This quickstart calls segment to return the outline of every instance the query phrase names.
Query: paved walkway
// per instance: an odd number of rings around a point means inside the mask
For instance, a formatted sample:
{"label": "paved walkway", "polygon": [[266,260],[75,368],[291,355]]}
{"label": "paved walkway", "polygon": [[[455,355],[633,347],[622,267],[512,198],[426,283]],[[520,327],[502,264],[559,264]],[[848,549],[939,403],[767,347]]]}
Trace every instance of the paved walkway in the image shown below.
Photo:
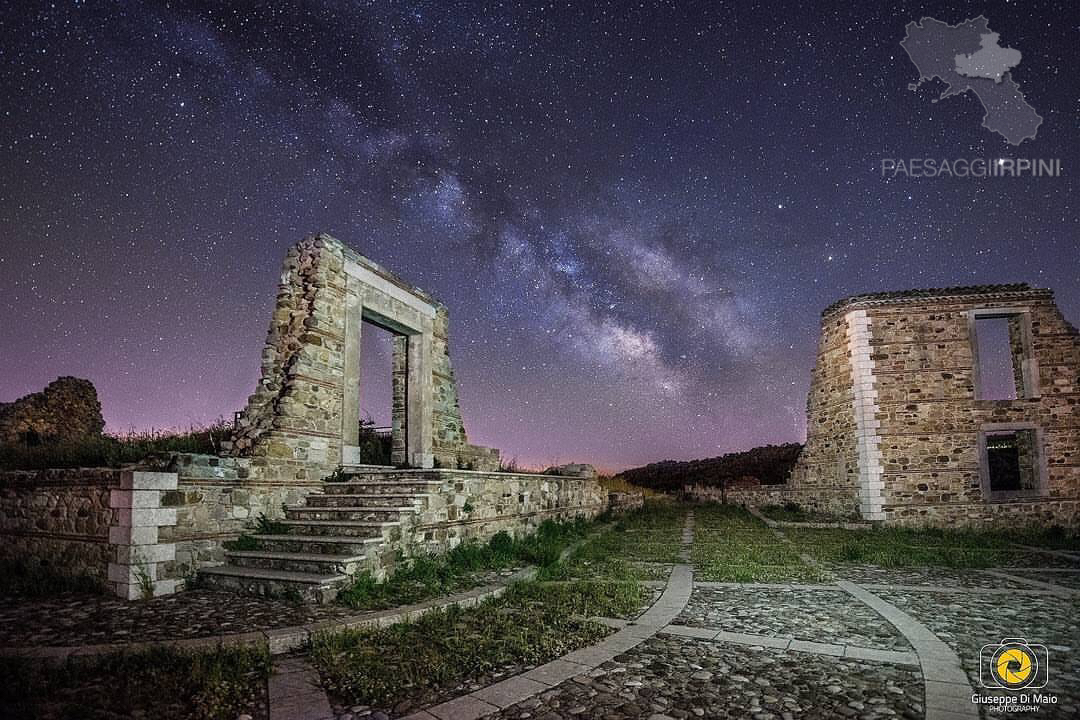
{"label": "paved walkway", "polygon": [[[832,584],[695,582],[689,564],[694,525],[691,514],[684,529],[681,556],[658,601],[636,621],[594,618],[618,630],[596,646],[581,649],[533,670],[408,716],[405,720],[520,720],[531,718],[730,718],[856,717],[867,720],[901,717],[916,720],[975,720],[980,708],[971,702],[978,676],[977,650],[941,630],[946,624],[979,621],[984,606],[969,614],[968,607],[976,601],[1007,609],[1019,592],[1037,605],[1043,636],[1067,636],[1080,642],[1075,623],[1064,616],[1055,627],[1052,608],[1067,614],[1078,590],[1046,578],[1073,578],[1075,571],[1061,569],[1034,578],[1023,568],[980,571],[855,569],[853,575],[885,582],[866,583],[841,580]],[[1059,706],[1044,706],[1040,717],[1074,717],[1077,699],[1066,691]],[[1058,687],[1069,687],[1077,669],[1070,646],[1057,649],[1070,654]],[[966,625],[963,636],[979,642],[1001,631]],[[895,582],[938,578],[952,584]],[[999,612],[1007,624],[1014,615],[1006,609]]]}
{"label": "paved walkway", "polygon": [[274,661],[273,671],[268,681],[269,720],[334,720],[334,715],[316,669],[311,666],[306,657],[291,656]]}

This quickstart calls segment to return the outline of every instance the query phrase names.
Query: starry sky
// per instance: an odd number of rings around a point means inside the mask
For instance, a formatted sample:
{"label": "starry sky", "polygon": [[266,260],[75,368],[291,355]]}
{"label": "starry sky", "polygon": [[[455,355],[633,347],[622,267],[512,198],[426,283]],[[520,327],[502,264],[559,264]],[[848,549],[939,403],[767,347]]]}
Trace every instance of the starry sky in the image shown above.
{"label": "starry sky", "polygon": [[[851,3],[655,2],[84,2],[57,0],[0,16],[0,401],[36,390],[60,374],[87,377],[97,384],[110,430],[180,427],[232,416],[253,389],[284,251],[308,232],[327,231],[441,299],[451,309],[451,346],[471,441],[496,446],[525,466],[585,460],[613,470],[665,458],[685,459],[804,438],[805,404],[823,307],[842,296],[868,291],[1018,281],[1054,288],[1067,318],[1080,322],[1076,47],[1080,44],[1080,7],[1056,2]],[[980,14],[1023,59],[1012,75],[1044,121],[1036,139],[1014,147],[981,126],[982,108],[971,93],[935,103],[941,83],[908,89],[919,77],[900,44],[907,23],[927,15],[953,24]],[[882,158],[1058,157],[1063,177],[1010,179],[882,178]],[[388,417],[387,342],[371,332],[365,338],[364,409],[378,422]]]}

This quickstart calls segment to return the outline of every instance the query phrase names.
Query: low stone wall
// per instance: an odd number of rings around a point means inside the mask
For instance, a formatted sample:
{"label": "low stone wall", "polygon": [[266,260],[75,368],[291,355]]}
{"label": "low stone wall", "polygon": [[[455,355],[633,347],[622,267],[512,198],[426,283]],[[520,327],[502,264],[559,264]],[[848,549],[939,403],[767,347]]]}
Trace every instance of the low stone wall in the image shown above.
{"label": "low stone wall", "polygon": [[119,488],[120,472],[108,469],[73,469],[69,470],[15,471],[0,473],[0,557],[39,563],[60,574],[90,576],[104,583],[107,578],[107,564],[112,560],[109,542],[109,529],[116,521],[116,511],[109,506],[110,489]]}
{"label": "low stone wall", "polygon": [[[886,507],[883,525],[910,527],[969,527],[974,528],[1015,527],[1017,523],[1039,527],[1061,526],[1066,527],[1080,527],[1080,498],[1049,498],[1014,499],[1001,502],[947,503],[892,505]],[[832,492],[821,489],[811,492],[794,489],[786,485],[729,489],[724,495],[718,487],[688,486],[683,491],[691,499],[708,502],[724,502],[749,507],[757,507],[793,503],[807,509],[845,516],[857,513],[857,502],[850,493],[839,491]]]}
{"label": "low stone wall", "polygon": [[731,488],[724,492],[718,487],[694,485],[684,488],[684,494],[695,500],[709,502],[721,502],[749,507],[757,507],[793,503],[807,509],[837,515],[850,515],[858,512],[857,500],[851,492],[842,490],[830,491],[819,489],[812,492],[801,492],[788,485],[768,485],[752,487]]}
{"label": "low stone wall", "polygon": [[644,507],[644,494],[640,492],[608,492],[608,509],[617,514]]}
{"label": "low stone wall", "polygon": [[[608,507],[607,495],[595,480],[545,475],[436,469],[388,471],[388,478],[405,482],[412,480],[438,481],[440,485],[430,490],[416,515],[389,547],[382,548],[375,559],[380,566],[399,552],[407,555],[445,552],[466,539],[485,540],[503,530],[515,535],[531,532],[544,520],[596,516]],[[168,466],[180,475],[176,490],[163,494],[163,506],[176,509],[176,526],[162,529],[162,541],[176,544],[175,560],[164,568],[168,577],[184,579],[193,577],[198,568],[225,562],[223,543],[253,529],[261,513],[272,520],[284,517],[283,505],[300,506],[309,493],[323,490],[323,481],[299,480],[286,484],[262,480],[260,470],[250,465],[255,459],[186,455],[173,456]],[[378,575],[385,568],[373,568]]]}
{"label": "low stone wall", "polygon": [[[152,590],[156,596],[180,590],[199,568],[224,562],[223,542],[253,530],[261,513],[274,520],[283,517],[283,505],[301,505],[308,494],[323,489],[322,480],[296,480],[288,484],[263,479],[250,465],[255,459],[179,454],[153,462],[162,472],[104,469],[77,469],[0,473],[0,557],[37,559],[63,573],[84,574],[99,579],[120,596],[134,600]],[[502,530],[516,536],[534,531],[546,519],[592,518],[608,508],[609,497],[596,480],[571,477],[442,469],[387,471],[387,479],[437,481],[425,494],[418,510],[377,554],[375,573],[384,572],[399,554],[443,553],[466,540],[484,541]]]}
{"label": "low stone wall", "polygon": [[411,525],[403,529],[402,551],[408,556],[426,553],[440,554],[467,540],[485,541],[502,530],[516,536],[532,532],[546,519],[562,520],[594,517],[607,509],[607,495],[596,480],[548,475],[448,470],[399,472],[397,476],[440,481],[440,487],[432,490]]}
{"label": "low stone wall", "polygon": [[158,595],[174,592],[176,585],[162,564],[173,560],[173,547],[159,540],[159,529],[175,522],[173,511],[160,509],[163,491],[176,486],[175,474],[99,468],[4,472],[0,474],[0,558],[40,564],[56,574],[93,577],[119,596],[131,599],[151,593]]}
{"label": "low stone wall", "polygon": [[1041,527],[1080,527],[1080,498],[1033,498],[985,503],[941,503],[930,505],[886,506],[886,525],[893,526],[916,527],[966,527],[1014,529],[1022,526]]}

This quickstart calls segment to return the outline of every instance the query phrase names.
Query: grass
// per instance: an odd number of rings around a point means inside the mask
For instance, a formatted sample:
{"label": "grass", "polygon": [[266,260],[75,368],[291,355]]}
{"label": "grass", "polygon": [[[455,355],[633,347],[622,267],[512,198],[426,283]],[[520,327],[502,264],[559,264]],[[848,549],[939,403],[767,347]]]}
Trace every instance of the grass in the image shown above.
{"label": "grass", "polygon": [[48,597],[64,593],[87,593],[100,594],[104,592],[104,585],[102,581],[85,574],[67,574],[56,571],[51,566],[17,560],[0,560],[0,597],[12,597],[33,598]]}
{"label": "grass", "polygon": [[794,503],[786,503],[782,505],[765,505],[758,509],[768,519],[783,522],[819,523],[857,522],[861,519],[857,514],[841,515],[818,511],[803,507]]}
{"label": "grass", "polygon": [[635,581],[667,578],[667,565],[679,562],[681,529],[685,519],[686,507],[663,501],[647,501],[644,507],[616,517],[610,527],[590,537],[563,563],[545,568],[538,577],[547,580],[583,579],[598,578],[617,581]]}
{"label": "grass", "polygon": [[270,658],[266,649],[243,646],[196,652],[164,648],[154,648],[136,653],[118,653],[101,657],[73,658],[58,666],[44,664],[39,661],[8,658],[0,659],[0,717],[96,720],[116,717],[193,718],[197,720],[231,719],[252,711],[270,670]]}
{"label": "grass", "polygon": [[601,475],[596,478],[603,489],[608,492],[619,492],[631,494],[640,493],[645,497],[649,498],[656,497],[660,495],[657,491],[642,486],[638,486],[630,483],[620,476],[613,476]]}
{"label": "grass", "polygon": [[232,428],[230,423],[220,420],[209,426],[192,426],[186,431],[168,431],[154,430],[121,434],[105,434],[80,440],[60,441],[44,441],[35,445],[20,444],[0,445],[0,470],[31,470],[74,467],[118,467],[125,464],[141,462],[153,454],[174,452],[208,454],[219,454],[222,441],[228,439]]}
{"label": "grass", "polygon": [[[451,608],[430,613],[414,623],[382,628],[367,628],[314,636],[311,656],[330,692],[343,702],[393,708],[401,715],[420,704],[437,701],[467,683],[481,683],[545,662],[597,641],[612,630],[586,619],[593,616],[626,617],[639,610],[647,594],[636,580],[643,574],[642,561],[676,561],[686,507],[651,501],[645,509],[595,523],[544,523],[535,535],[517,541],[502,533],[486,544],[462,544],[443,559],[426,558],[414,560],[384,583],[375,583],[368,577],[352,586],[358,600],[367,606],[413,602],[430,596],[436,588],[451,590],[457,581],[468,582],[470,571],[527,564],[540,565],[538,581],[513,584],[503,596],[470,608]],[[564,549],[584,539],[567,561],[558,561]]]}
{"label": "grass", "polygon": [[312,658],[329,690],[347,702],[387,707],[437,690],[455,688],[465,680],[478,678],[510,666],[538,665],[601,639],[611,630],[582,617],[623,615],[639,607],[644,595],[640,587],[632,583],[586,582],[560,585],[525,583],[512,586],[505,595],[469,609],[454,608],[433,612],[414,623],[379,629],[350,630],[338,633],[317,635],[312,642]]}
{"label": "grass", "polygon": [[338,602],[355,609],[378,609],[419,602],[472,587],[476,573],[534,564],[543,570],[556,564],[562,551],[574,542],[586,536],[594,527],[592,523],[582,520],[559,522],[548,520],[541,523],[536,532],[521,538],[514,538],[504,532],[497,533],[486,543],[464,542],[442,556],[422,556],[407,560],[386,581],[376,581],[368,571],[356,575],[350,584],[337,595]]}
{"label": "grass", "polygon": [[[805,553],[822,563],[870,565],[887,568],[933,567],[956,568],[976,568],[1028,564],[1032,552],[1016,546],[1021,545],[1067,550],[1080,550],[1080,540],[1076,532],[1059,528],[1018,531],[887,528],[850,529],[830,528],[784,528],[783,533],[791,542],[785,543],[760,521],[741,508],[728,505],[701,505],[696,512],[697,521],[693,557],[700,580],[736,582],[814,582],[824,579],[823,572],[800,559],[800,553]],[[768,514],[775,519],[806,515],[779,505],[782,511]]]}
{"label": "grass", "polygon": [[704,504],[695,508],[695,538],[692,555],[696,570],[696,576],[699,580],[729,582],[817,582],[823,580],[823,573],[800,558],[797,545],[786,543],[762,522],[742,508],[730,505]]}
{"label": "grass", "polygon": [[979,568],[1026,564],[1031,552],[1016,546],[1025,545],[1067,550],[1080,548],[1076,534],[1059,528],[1016,532],[966,529],[945,529],[873,528],[868,530],[809,529],[785,530],[789,537],[817,559],[824,562],[873,565],[888,568],[924,567]]}

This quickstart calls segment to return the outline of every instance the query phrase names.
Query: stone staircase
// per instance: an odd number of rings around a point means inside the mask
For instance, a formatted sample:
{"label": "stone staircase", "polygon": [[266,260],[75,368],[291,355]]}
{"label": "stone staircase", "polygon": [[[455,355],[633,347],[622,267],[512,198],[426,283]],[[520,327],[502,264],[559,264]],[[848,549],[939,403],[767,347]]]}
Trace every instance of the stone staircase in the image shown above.
{"label": "stone staircase", "polygon": [[303,505],[286,508],[286,518],[279,522],[287,531],[281,534],[258,534],[253,536],[258,545],[255,550],[227,551],[225,565],[199,569],[200,582],[205,586],[264,596],[301,596],[305,601],[330,602],[354,572],[391,565],[404,533],[414,523],[416,513],[426,506],[427,498],[441,487],[440,481],[388,469],[375,471],[346,471],[344,482],[325,482],[322,491],[308,494]]}

